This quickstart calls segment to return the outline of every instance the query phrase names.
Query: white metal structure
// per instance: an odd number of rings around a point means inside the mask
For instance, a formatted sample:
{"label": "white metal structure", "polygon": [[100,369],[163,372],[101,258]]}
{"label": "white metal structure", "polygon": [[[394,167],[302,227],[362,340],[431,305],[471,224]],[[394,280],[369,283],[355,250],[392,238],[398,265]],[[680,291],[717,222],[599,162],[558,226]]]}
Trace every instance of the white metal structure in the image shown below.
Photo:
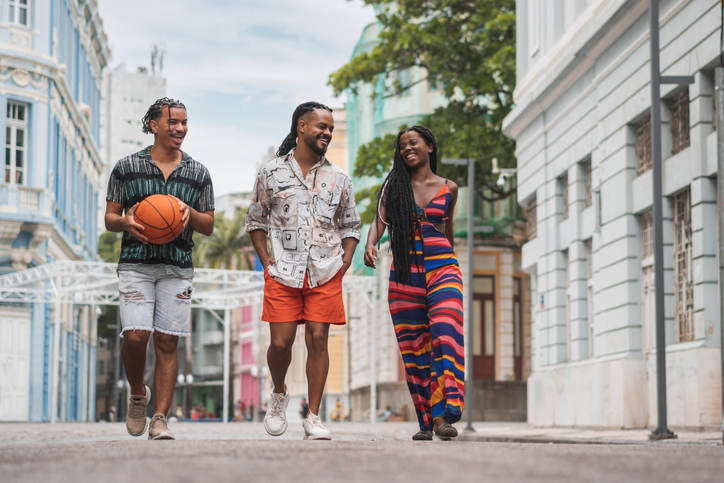
{"label": "white metal structure", "polygon": [[[52,357],[53,365],[51,373],[52,387],[49,421],[55,423],[57,414],[59,353],[61,304],[86,305],[119,305],[118,281],[115,264],[96,262],[70,261],[57,261],[48,264],[0,276],[0,302],[48,303],[56,305]],[[264,272],[206,269],[195,269],[192,306],[209,310],[224,326],[224,351],[223,384],[224,390],[223,421],[228,422],[230,334],[230,311],[235,308],[260,303],[263,297]],[[344,277],[343,292],[353,294],[363,298],[369,308],[370,324],[375,318],[376,280],[372,277],[348,275]],[[376,411],[374,324],[372,324],[370,357],[372,370],[371,398],[372,422]],[[224,310],[223,319],[217,315],[216,310]]]}

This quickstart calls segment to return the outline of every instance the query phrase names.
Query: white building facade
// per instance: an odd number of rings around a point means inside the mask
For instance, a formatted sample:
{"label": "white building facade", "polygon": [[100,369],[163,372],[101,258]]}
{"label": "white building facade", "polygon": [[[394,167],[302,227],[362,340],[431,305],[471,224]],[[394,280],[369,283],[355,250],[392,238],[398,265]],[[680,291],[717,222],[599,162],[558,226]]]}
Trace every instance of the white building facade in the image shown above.
{"label": "white building facade", "polygon": [[[516,107],[505,120],[504,131],[517,142],[519,200],[528,208],[529,241],[523,246],[522,267],[533,280],[532,370],[528,380],[528,422],[537,426],[652,427],[657,426],[653,263],[649,35],[648,0],[517,0],[517,68]],[[668,419],[670,427],[707,427],[721,424],[720,323],[717,281],[716,142],[712,95],[713,68],[718,65],[721,20],[720,5],[716,0],[661,0],[660,5],[661,72],[665,75],[694,75],[695,83],[689,86],[662,85],[662,123],[665,296]]]}
{"label": "white building facade", "polygon": [[140,67],[134,72],[127,72],[125,62],[110,70],[106,70],[104,76],[101,127],[101,150],[103,158],[111,170],[116,162],[126,156],[139,151],[148,145],[153,143],[153,136],[142,132],[142,119],[151,105],[158,99],[166,96],[166,79],[159,75],[150,74],[146,68]]}

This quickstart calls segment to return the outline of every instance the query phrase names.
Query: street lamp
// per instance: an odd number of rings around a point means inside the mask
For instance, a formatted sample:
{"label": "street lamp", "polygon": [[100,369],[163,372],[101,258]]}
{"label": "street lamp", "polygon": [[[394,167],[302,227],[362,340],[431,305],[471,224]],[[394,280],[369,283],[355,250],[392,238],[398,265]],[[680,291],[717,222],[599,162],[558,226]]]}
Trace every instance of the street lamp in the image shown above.
{"label": "street lamp", "polygon": [[505,186],[507,179],[514,175],[519,170],[515,169],[506,169],[498,167],[498,162],[497,158],[492,158],[492,174],[499,174],[499,177],[496,183],[498,187],[502,188]]}
{"label": "street lamp", "polygon": [[[263,380],[268,376],[268,368],[265,366],[260,369],[257,365],[252,365],[250,369],[250,373],[253,378],[258,378],[259,386],[259,399],[258,403],[257,412],[259,412],[261,407],[262,399]],[[252,413],[252,419],[254,416]]]}
{"label": "street lamp", "polygon": [[183,388],[184,395],[184,399],[183,404],[184,410],[190,417],[190,413],[188,410],[188,387],[192,385],[194,381],[194,376],[190,373],[185,375],[180,373],[177,377],[177,384]]}
{"label": "street lamp", "polygon": [[474,175],[475,159],[463,158],[442,158],[442,164],[455,165],[467,165],[468,169],[467,204],[467,237],[468,271],[467,308],[465,316],[467,320],[467,347],[465,351],[466,378],[465,385],[465,397],[467,409],[466,416],[467,425],[465,429],[466,433],[475,431],[472,425],[472,373],[473,365],[472,358],[473,322],[472,310],[473,306],[473,275],[474,269],[473,262],[474,258],[473,253],[473,243],[474,227],[473,223],[474,203]]}

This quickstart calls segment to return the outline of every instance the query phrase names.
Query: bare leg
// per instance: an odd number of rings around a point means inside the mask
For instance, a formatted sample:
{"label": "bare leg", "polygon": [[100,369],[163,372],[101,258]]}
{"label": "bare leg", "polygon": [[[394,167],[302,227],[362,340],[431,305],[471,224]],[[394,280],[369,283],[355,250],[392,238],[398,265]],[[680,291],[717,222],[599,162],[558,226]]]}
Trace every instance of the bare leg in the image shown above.
{"label": "bare leg", "polygon": [[316,322],[307,322],[305,329],[305,339],[308,355],[306,369],[308,381],[309,411],[318,416],[329,367],[329,358],[327,345],[329,332],[329,324]]}
{"label": "bare leg", "polygon": [[124,332],[123,341],[121,347],[121,356],[123,363],[126,376],[131,387],[131,395],[146,396],[144,381],[144,369],[146,361],[146,352],[151,332],[144,330],[131,330]]}
{"label": "bare leg", "polygon": [[160,413],[167,417],[173,396],[178,372],[178,358],[177,354],[178,342],[178,336],[174,336],[156,331],[153,337],[156,355],[155,374],[155,405],[154,414]]}
{"label": "bare leg", "polygon": [[273,391],[278,394],[286,394],[285,380],[286,374],[292,358],[292,348],[296,335],[298,322],[285,322],[283,323],[270,323],[270,337],[271,339],[267,354],[267,362],[274,386]]}

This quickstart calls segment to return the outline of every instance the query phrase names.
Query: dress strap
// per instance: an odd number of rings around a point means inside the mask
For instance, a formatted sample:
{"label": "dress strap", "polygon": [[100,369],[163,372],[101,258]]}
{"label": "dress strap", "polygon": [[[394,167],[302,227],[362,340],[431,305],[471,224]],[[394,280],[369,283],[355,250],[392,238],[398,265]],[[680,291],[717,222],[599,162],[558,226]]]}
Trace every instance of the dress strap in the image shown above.
{"label": "dress strap", "polygon": [[448,179],[445,179],[445,185],[449,184],[448,183]]}

